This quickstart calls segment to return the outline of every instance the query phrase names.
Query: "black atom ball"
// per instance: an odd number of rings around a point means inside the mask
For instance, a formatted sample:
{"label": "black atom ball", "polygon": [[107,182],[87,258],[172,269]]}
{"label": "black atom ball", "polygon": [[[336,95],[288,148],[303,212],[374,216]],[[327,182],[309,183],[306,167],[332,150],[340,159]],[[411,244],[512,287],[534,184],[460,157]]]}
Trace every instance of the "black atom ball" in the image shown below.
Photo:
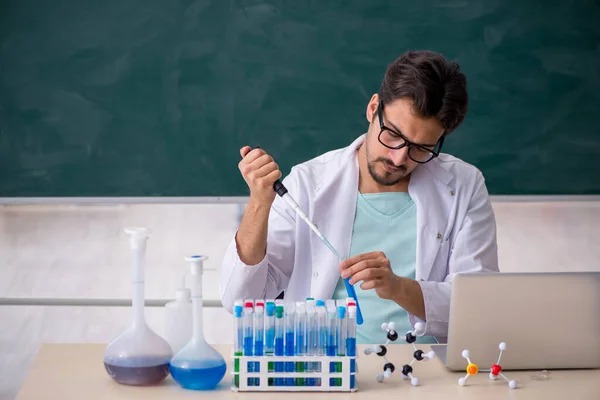
{"label": "black atom ball", "polygon": [[391,363],[386,363],[383,368],[384,372],[389,369],[392,374],[395,370],[395,366]]}
{"label": "black atom ball", "polygon": [[415,356],[413,357],[419,361],[423,360],[424,356],[423,357],[424,353],[422,350],[416,350],[413,355]]}

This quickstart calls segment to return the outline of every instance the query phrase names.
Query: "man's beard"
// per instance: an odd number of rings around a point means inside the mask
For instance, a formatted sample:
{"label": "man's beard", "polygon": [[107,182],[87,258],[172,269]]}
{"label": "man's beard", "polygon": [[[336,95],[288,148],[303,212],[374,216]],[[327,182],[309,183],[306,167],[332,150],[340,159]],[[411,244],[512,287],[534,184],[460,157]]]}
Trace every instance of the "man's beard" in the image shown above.
{"label": "man's beard", "polygon": [[397,172],[403,174],[400,176],[392,180],[390,178],[392,173],[385,171],[383,176],[377,174],[376,169],[376,163],[381,162],[385,163],[393,167],[396,167],[391,161],[380,157],[373,161],[367,163],[369,173],[373,180],[379,184],[385,186],[393,186],[397,184],[405,178],[406,172],[406,166],[403,165],[398,168]]}
{"label": "man's beard", "polygon": [[389,180],[392,173],[385,171],[383,176],[378,175],[376,171],[376,162],[382,162],[395,168],[397,167],[391,160],[381,157],[378,158],[373,161],[369,161],[369,152],[368,139],[367,137],[366,149],[365,154],[367,161],[368,170],[370,175],[375,182],[381,185],[386,186],[393,186],[397,184],[405,178],[406,174],[406,167],[407,166],[403,165],[398,168],[397,172],[402,172],[402,175],[400,177],[393,180]]}

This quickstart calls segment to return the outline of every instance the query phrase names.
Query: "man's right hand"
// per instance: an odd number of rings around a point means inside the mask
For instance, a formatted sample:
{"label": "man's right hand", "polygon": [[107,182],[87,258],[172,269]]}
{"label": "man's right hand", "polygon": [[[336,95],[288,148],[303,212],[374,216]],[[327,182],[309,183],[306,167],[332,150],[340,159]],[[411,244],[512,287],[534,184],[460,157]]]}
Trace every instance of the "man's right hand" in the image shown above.
{"label": "man's right hand", "polygon": [[240,149],[240,154],[242,159],[238,165],[240,171],[250,190],[250,201],[262,206],[266,206],[270,207],[276,197],[276,193],[273,188],[274,182],[282,176],[278,166],[273,159],[273,158],[260,148],[251,149],[250,145]]}

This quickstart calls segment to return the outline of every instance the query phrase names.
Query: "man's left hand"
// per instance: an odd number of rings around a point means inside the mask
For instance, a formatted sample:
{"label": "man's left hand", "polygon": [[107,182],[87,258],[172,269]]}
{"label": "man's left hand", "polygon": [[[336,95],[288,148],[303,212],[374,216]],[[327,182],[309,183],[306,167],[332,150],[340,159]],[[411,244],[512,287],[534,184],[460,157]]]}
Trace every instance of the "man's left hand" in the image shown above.
{"label": "man's left hand", "polygon": [[364,282],[359,286],[364,290],[375,289],[378,296],[384,299],[393,300],[398,294],[401,288],[402,282],[402,278],[394,274],[389,260],[383,252],[377,252],[363,253],[347,259],[340,264],[340,270],[342,278],[350,278],[349,283],[353,285],[358,282]]}

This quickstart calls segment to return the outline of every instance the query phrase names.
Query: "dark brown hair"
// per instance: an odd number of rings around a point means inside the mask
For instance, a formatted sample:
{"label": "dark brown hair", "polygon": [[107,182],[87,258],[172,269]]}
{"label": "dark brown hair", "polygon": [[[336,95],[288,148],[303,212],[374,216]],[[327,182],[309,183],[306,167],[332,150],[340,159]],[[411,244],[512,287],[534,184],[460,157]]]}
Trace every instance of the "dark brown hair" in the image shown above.
{"label": "dark brown hair", "polygon": [[422,118],[429,118],[434,117],[440,121],[447,134],[456,129],[463,121],[468,107],[468,97],[466,85],[466,76],[461,72],[458,63],[447,60],[442,54],[430,51],[409,51],[398,58],[388,66],[379,91],[379,96],[384,105],[401,98],[412,98],[414,111]]}

